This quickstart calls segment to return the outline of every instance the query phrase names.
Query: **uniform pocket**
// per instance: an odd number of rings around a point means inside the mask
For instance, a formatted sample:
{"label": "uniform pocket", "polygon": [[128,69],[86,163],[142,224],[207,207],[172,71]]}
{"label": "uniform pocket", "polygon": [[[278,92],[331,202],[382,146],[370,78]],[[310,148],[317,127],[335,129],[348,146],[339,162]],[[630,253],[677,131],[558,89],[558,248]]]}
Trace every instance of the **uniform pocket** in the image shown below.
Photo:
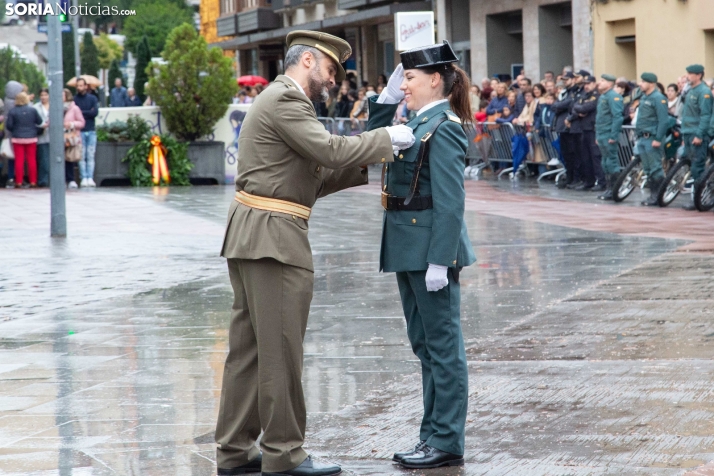
{"label": "uniform pocket", "polygon": [[322,172],[323,167],[321,165],[314,161],[310,160],[308,160],[308,171],[314,178],[318,179],[322,179]]}
{"label": "uniform pocket", "polygon": [[292,215],[280,212],[270,212],[271,219],[277,219],[282,220],[299,228],[303,230],[308,230],[308,222],[302,218]]}
{"label": "uniform pocket", "polygon": [[398,225],[421,227],[431,227],[433,220],[433,209],[426,209],[428,210],[414,211],[403,211],[387,212],[394,214],[394,223]]}

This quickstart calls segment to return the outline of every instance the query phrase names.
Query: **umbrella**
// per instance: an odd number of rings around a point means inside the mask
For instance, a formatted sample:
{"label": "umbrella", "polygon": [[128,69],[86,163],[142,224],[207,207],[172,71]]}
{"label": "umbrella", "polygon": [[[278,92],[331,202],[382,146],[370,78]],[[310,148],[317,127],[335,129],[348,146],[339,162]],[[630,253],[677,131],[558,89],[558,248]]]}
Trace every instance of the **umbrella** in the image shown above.
{"label": "umbrella", "polygon": [[241,77],[237,78],[238,85],[243,86],[254,86],[258,84],[267,85],[269,82],[264,78],[259,76],[251,75],[241,76]]}
{"label": "umbrella", "polygon": [[[89,86],[93,89],[95,89],[103,84],[97,77],[90,75],[80,75],[80,78],[84,79]],[[77,78],[72,78],[65,84],[71,87],[76,87]]]}

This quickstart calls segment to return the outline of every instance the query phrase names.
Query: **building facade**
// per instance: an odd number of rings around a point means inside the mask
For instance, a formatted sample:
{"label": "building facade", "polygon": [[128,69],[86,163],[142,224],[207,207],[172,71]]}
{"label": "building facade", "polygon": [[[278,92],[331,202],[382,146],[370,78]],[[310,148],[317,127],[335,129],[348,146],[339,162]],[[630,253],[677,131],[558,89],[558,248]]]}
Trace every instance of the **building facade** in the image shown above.
{"label": "building facade", "polygon": [[648,0],[608,1],[597,0],[593,7],[594,69],[599,73],[605,72],[635,80],[642,72],[655,72],[663,84],[675,82],[678,77],[684,74],[687,65],[696,63],[705,65],[705,77],[714,77],[714,0],[679,0],[657,1]]}
{"label": "building facade", "polygon": [[215,23],[215,36],[207,37],[209,42],[235,54],[240,74],[261,75],[271,80],[282,71],[285,35],[295,29],[321,30],[344,38],[352,45],[354,54],[347,62],[347,68],[355,71],[359,79],[375,84],[380,73],[389,76],[398,60],[394,44],[394,16],[396,12],[435,11],[437,41],[449,40],[461,59],[461,65],[475,80],[500,74],[511,74],[522,67],[530,78],[538,79],[548,70],[560,72],[565,65],[588,69],[592,67],[592,39],[590,25],[591,0],[402,0],[396,3],[388,0],[203,0],[201,4],[211,2],[217,5],[217,15],[206,21]]}

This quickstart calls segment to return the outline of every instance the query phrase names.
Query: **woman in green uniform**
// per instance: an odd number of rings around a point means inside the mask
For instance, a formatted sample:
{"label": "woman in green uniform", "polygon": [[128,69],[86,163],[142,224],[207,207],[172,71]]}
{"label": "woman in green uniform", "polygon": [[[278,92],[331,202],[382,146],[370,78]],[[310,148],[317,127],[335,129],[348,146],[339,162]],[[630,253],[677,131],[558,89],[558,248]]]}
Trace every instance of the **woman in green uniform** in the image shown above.
{"label": "woman in green uniform", "polygon": [[469,141],[463,128],[473,126],[469,98],[469,79],[455,64],[458,60],[448,42],[401,53],[402,63],[391,76],[387,86],[378,98],[370,99],[369,129],[390,125],[400,100],[405,99],[408,109],[418,114],[407,125],[413,129],[416,141],[413,147],[397,153],[394,163],[386,164],[383,171],[382,203],[385,208],[380,261],[380,269],[386,272],[396,272],[397,280],[407,324],[408,337],[415,355],[420,359],[422,367],[424,413],[418,443],[412,451],[394,454],[394,460],[407,468],[428,468],[463,465],[464,459],[464,432],[468,395],[468,373],[460,321],[460,296],[459,271],[476,261],[463,218],[465,199],[464,180],[465,156]]}

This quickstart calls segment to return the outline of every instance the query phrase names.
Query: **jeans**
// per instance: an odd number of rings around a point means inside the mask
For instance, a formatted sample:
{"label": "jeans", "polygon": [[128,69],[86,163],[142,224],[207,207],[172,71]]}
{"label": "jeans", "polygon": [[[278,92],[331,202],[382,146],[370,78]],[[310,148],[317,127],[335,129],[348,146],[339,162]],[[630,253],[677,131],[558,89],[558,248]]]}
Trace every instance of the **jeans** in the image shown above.
{"label": "jeans", "polygon": [[49,166],[50,162],[49,143],[42,143],[37,145],[37,161],[38,177],[37,182],[38,186],[45,187],[49,186]]}
{"label": "jeans", "polygon": [[80,173],[81,179],[93,179],[95,164],[95,155],[97,138],[96,137],[96,131],[83,131],[81,133],[83,150],[82,151],[82,159],[79,163]]}

